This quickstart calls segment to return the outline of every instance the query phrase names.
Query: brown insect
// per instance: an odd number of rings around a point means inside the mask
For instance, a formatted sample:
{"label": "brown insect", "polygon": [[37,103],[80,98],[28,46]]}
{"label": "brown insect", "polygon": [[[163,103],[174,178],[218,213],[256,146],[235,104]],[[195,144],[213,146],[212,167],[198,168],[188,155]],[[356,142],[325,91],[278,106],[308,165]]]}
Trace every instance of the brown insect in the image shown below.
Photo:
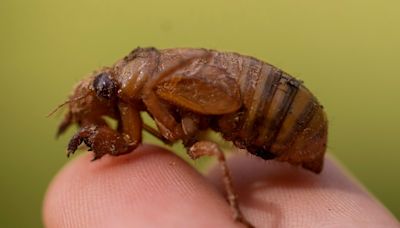
{"label": "brown insect", "polygon": [[[107,154],[117,156],[132,152],[142,142],[142,128],[169,145],[181,139],[189,155],[194,159],[203,155],[217,155],[224,174],[224,182],[230,204],[233,210],[235,219],[250,227],[240,211],[224,156],[216,143],[202,139],[200,132],[210,129],[220,133],[224,139],[231,141],[236,146],[264,159],[273,159],[301,166],[316,173],[321,172],[327,139],[327,119],[322,107],[311,93],[296,79],[277,68],[254,58],[234,53],[227,53],[203,49],[172,49],[158,50],[154,48],[137,48],[124,58],[118,61],[111,67],[106,67],[94,73],[77,85],[69,99],[69,110],[59,128],[58,134],[62,133],[73,123],[77,123],[80,128],[70,141],[68,147],[68,155],[73,154],[81,143],[86,144],[94,154],[93,161]],[[144,110],[155,120],[157,130],[142,122],[140,115]],[[111,128],[104,119],[104,115],[118,121],[117,129]]]}

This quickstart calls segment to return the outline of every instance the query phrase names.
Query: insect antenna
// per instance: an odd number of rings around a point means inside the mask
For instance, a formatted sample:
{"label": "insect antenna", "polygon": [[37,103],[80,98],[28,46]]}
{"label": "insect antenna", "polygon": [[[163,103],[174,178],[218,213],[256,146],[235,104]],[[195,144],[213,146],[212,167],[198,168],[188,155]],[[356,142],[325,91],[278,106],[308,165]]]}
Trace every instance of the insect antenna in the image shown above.
{"label": "insect antenna", "polygon": [[53,115],[54,114],[66,105],[72,102],[80,100],[86,98],[89,94],[89,92],[87,92],[87,93],[81,96],[76,98],[70,99],[64,102],[59,105],[52,111],[46,116],[47,118]]}

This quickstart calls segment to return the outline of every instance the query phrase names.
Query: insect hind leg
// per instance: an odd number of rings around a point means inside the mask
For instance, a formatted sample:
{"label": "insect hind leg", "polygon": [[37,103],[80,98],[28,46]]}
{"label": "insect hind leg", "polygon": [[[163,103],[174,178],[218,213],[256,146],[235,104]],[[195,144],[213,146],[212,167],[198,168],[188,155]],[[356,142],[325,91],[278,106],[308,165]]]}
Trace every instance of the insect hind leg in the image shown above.
{"label": "insect hind leg", "polygon": [[251,223],[246,220],[240,209],[236,192],[235,192],[230,172],[226,162],[225,156],[216,143],[208,141],[200,141],[193,144],[188,150],[189,155],[192,159],[196,159],[202,156],[216,156],[218,159],[219,165],[222,172],[224,185],[227,196],[228,201],[230,205],[235,221],[242,223],[244,226],[249,228],[254,227]]}

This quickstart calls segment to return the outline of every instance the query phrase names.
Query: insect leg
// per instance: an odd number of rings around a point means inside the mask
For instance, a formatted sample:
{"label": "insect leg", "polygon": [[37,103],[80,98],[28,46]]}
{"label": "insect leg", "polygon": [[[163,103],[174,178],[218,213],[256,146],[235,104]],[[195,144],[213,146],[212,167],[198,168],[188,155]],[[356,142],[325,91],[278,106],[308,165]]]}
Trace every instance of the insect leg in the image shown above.
{"label": "insect leg", "polygon": [[74,153],[82,142],[86,144],[89,148],[89,150],[94,152],[94,156],[93,160],[96,160],[107,154],[114,156],[125,154],[130,152],[138,146],[141,141],[141,137],[142,121],[140,117],[139,111],[132,106],[121,102],[118,107],[120,112],[119,122],[119,131],[116,131],[108,126],[104,121],[97,121],[85,122],[81,129],[72,138],[69,143],[67,155],[70,155]]}
{"label": "insect leg", "polygon": [[88,125],[81,128],[71,139],[68,145],[67,156],[69,156],[74,153],[82,142],[86,144],[89,148],[89,151],[94,151],[94,156],[93,160],[97,160],[106,154],[115,155],[120,155],[131,151],[129,145],[123,137],[117,132],[106,125]]}
{"label": "insect leg", "polygon": [[120,114],[120,125],[119,130],[122,135],[129,145],[130,150],[132,150],[136,148],[140,143],[142,139],[142,120],[140,116],[140,113],[134,106],[121,102],[118,105],[119,110]]}
{"label": "insect leg", "polygon": [[161,133],[152,127],[148,125],[145,123],[143,123],[143,129],[147,132],[153,136],[157,138],[164,143],[171,146],[172,142],[164,138]]}
{"label": "insect leg", "polygon": [[172,142],[183,137],[184,134],[182,128],[181,124],[178,123],[168,109],[163,104],[159,99],[154,92],[150,92],[144,97],[143,101],[146,106],[148,111],[153,117],[155,121],[161,135],[167,140]]}
{"label": "insect leg", "polygon": [[234,219],[249,228],[254,226],[246,220],[241,211],[239,207],[238,198],[234,188],[228,166],[227,167],[225,156],[216,143],[208,141],[199,141],[192,145],[188,150],[189,155],[193,160],[205,155],[208,156],[216,156],[218,159],[219,165],[221,169],[223,176],[223,181],[228,200],[233,214]]}
{"label": "insect leg", "polygon": [[72,121],[72,116],[71,112],[68,112],[65,116],[63,120],[59,126],[56,134],[56,137],[58,137],[65,132],[70,125],[71,125]]}
{"label": "insect leg", "polygon": [[[85,139],[89,137],[91,129],[87,127],[83,128],[82,128],[71,138],[67,147],[67,157],[68,157],[75,153],[75,152],[78,148],[78,147],[84,140]],[[92,131],[94,130],[93,128]]]}

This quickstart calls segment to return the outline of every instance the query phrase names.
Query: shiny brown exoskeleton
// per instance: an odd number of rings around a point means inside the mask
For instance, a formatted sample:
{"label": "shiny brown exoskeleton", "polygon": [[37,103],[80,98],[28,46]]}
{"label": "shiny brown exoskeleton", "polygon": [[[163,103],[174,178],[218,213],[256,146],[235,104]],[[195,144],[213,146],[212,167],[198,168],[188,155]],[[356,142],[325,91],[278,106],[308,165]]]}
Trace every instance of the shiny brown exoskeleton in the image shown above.
{"label": "shiny brown exoskeleton", "polygon": [[[74,153],[83,141],[94,153],[94,161],[107,154],[115,156],[132,152],[142,141],[142,128],[168,144],[181,139],[192,159],[204,155],[218,155],[224,174],[224,181],[234,213],[234,218],[246,225],[251,226],[244,218],[239,209],[223,154],[214,142],[202,140],[200,132],[209,129],[220,132],[223,138],[232,142],[236,146],[264,159],[273,159],[301,166],[318,174],[322,168],[327,139],[327,119],[322,107],[311,93],[296,79],[277,68],[254,58],[233,53],[226,53],[203,49],[174,49],[158,50],[154,48],[138,48],[112,66],[101,69],[79,83],[68,101],[69,110],[59,128],[59,135],[72,123],[77,123],[81,129],[72,138],[68,146],[68,155]],[[142,111],[147,112],[155,121],[157,129],[154,129],[142,122],[140,115]],[[102,117],[110,117],[118,121],[117,129],[112,129]]]}

